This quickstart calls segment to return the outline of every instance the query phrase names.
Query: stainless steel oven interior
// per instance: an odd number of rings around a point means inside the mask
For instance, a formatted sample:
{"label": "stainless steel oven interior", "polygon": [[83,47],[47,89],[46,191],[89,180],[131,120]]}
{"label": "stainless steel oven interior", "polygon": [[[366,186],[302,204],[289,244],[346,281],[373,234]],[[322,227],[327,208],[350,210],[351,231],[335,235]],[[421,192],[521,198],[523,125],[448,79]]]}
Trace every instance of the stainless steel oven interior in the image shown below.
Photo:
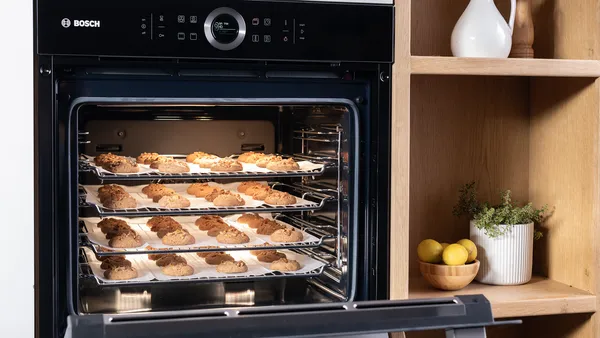
{"label": "stainless steel oven interior", "polygon": [[[92,275],[83,247],[101,255],[96,246],[80,235],[78,247],[71,254],[79,258],[76,285],[73,289],[73,303],[77,313],[121,313],[264,305],[280,305],[353,301],[357,283],[356,279],[358,218],[356,214],[359,192],[357,160],[360,137],[357,106],[347,100],[278,100],[274,102],[255,100],[248,102],[224,100],[168,101],[129,99],[125,102],[100,100],[89,98],[74,103],[71,112],[72,125],[76,126],[72,138],[78,143],[77,154],[71,154],[73,162],[78,162],[78,184],[116,183],[130,185],[164,182],[177,178],[178,183],[199,181],[191,177],[149,176],[144,174],[116,175],[96,172],[82,160],[82,156],[108,152],[135,157],[142,152],[154,152],[178,156],[201,150],[223,156],[250,151],[290,155],[296,159],[325,164],[323,170],[301,176],[287,175],[263,177],[273,188],[286,191],[315,202],[318,207],[309,210],[279,209],[274,213],[276,217],[317,237],[318,243],[285,247],[326,263],[325,267],[297,276],[274,273],[252,278],[223,277],[218,279],[130,282],[107,285]],[[87,204],[80,198],[79,216],[110,216],[110,211]],[[216,177],[217,181],[239,181],[252,179],[241,174],[230,177]],[[154,210],[137,210],[125,216],[150,215]],[[127,254],[144,256],[148,251],[137,250]],[[73,222],[78,225],[80,234],[87,230],[82,222]],[[201,181],[211,181],[213,177],[205,177]],[[168,215],[178,215],[178,210]]]}

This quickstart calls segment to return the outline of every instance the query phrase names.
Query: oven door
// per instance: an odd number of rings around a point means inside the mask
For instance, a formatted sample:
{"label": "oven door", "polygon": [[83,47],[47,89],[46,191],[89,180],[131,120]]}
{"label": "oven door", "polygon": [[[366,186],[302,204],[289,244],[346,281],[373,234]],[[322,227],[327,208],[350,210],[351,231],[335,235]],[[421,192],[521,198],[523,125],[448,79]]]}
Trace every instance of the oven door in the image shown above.
{"label": "oven door", "polygon": [[66,337],[81,338],[188,337],[324,337],[408,331],[420,331],[438,329],[446,329],[450,337],[485,338],[485,326],[504,324],[516,324],[520,321],[495,323],[492,315],[490,303],[481,295],[425,300],[383,301],[372,301],[317,305],[242,308],[232,308],[217,310],[183,311],[176,313],[130,314],[108,315],[70,316]]}

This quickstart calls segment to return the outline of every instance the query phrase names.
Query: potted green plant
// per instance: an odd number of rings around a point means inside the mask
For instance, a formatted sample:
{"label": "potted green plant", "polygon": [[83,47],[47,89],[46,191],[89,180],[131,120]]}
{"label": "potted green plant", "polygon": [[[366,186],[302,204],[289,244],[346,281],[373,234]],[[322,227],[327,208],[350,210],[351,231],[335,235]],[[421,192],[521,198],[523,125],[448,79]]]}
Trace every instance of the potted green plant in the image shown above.
{"label": "potted green plant", "polygon": [[540,223],[544,220],[547,209],[546,205],[538,210],[530,203],[519,206],[512,202],[510,190],[501,192],[501,202],[496,205],[478,201],[475,182],[471,182],[461,188],[458,202],[453,211],[455,216],[469,215],[470,219],[470,238],[477,246],[480,263],[480,269],[475,279],[481,283],[498,285],[515,285],[527,283],[531,278],[532,272],[533,240],[541,237],[542,233],[534,229],[534,223]]}

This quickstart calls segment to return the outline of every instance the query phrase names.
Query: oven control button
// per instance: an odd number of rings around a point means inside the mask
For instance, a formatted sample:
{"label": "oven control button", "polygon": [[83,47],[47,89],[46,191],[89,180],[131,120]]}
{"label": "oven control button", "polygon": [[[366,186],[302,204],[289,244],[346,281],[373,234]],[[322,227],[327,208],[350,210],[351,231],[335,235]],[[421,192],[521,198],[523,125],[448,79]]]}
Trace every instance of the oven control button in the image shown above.
{"label": "oven control button", "polygon": [[204,23],[204,33],[209,43],[215,48],[226,51],[231,50],[239,46],[244,40],[246,33],[246,24],[243,17],[236,10],[226,7],[222,7],[216,9],[209,14]]}

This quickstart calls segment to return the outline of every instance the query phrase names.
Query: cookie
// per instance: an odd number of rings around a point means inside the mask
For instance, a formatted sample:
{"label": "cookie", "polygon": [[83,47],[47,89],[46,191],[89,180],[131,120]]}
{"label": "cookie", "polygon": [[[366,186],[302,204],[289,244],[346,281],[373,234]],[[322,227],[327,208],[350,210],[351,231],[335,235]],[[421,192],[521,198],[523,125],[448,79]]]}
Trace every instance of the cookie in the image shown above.
{"label": "cookie", "polygon": [[130,231],[125,231],[118,234],[111,238],[108,243],[110,247],[117,248],[134,248],[138,247],[142,245],[142,240],[139,234],[132,230]]}
{"label": "cookie", "polygon": [[251,196],[256,193],[265,189],[265,188],[269,188],[269,186],[265,184],[255,184],[257,185],[252,185],[250,186],[246,189],[245,190],[244,194]]}
{"label": "cookie", "polygon": [[119,192],[125,193],[125,191],[123,187],[114,184],[110,184],[108,185],[104,185],[99,188],[98,189],[98,198],[100,199],[101,203],[103,203],[107,200],[113,195]]}
{"label": "cookie", "polygon": [[154,203],[161,201],[159,200],[166,196],[171,196],[176,194],[176,193],[173,189],[169,188],[164,188],[160,190],[154,192],[153,195],[152,199]]}
{"label": "cookie", "polygon": [[218,265],[226,261],[230,261],[232,262],[236,260],[233,257],[228,254],[219,252],[211,252],[206,255],[205,260],[206,263],[212,265]]}
{"label": "cookie", "polygon": [[190,169],[187,163],[181,161],[173,160],[171,161],[159,162],[156,166],[157,170],[163,173],[185,173],[190,171]]}
{"label": "cookie", "polygon": [[156,263],[157,266],[162,267],[171,264],[187,264],[187,260],[184,258],[180,256],[174,254],[170,254],[168,255],[163,257],[157,260]]}
{"label": "cookie", "polygon": [[246,181],[241,183],[240,183],[238,187],[237,186],[237,191],[241,193],[245,193],[248,188],[252,186],[261,186],[265,185],[261,183],[256,181]]}
{"label": "cookie", "polygon": [[218,195],[213,201],[214,206],[241,206],[245,205],[245,200],[238,195],[230,192],[229,192]]}
{"label": "cookie", "polygon": [[[275,250],[253,250],[249,252],[254,256],[257,256],[264,253],[274,253],[277,251]],[[269,243],[267,242],[263,244],[255,247],[262,247],[260,246],[267,247],[273,246]]]}
{"label": "cookie", "polygon": [[[158,261],[163,260],[161,264],[166,265],[169,260],[172,259],[178,255],[171,253],[166,253],[164,254],[154,254],[148,255],[150,260],[154,260],[157,265],[159,264]],[[149,257],[152,256],[152,258]]]}
{"label": "cookie", "polygon": [[247,272],[248,268],[246,264],[242,261],[226,261],[219,264],[216,269],[217,272],[229,274],[236,273],[240,273]]}
{"label": "cookie", "polygon": [[[149,254],[147,255],[149,260],[155,261],[159,259],[168,255],[173,255],[175,254],[167,253],[156,253],[152,254]],[[146,249],[150,251],[155,251],[159,250],[160,251],[164,251],[169,250],[165,248],[157,249],[150,246],[147,246]]]}
{"label": "cookie", "polygon": [[272,205],[290,205],[298,203],[297,202],[297,198],[292,195],[288,193],[275,190],[273,190],[265,197],[264,202],[269,204]]}
{"label": "cookie", "polygon": [[211,186],[207,184],[205,185],[207,186],[198,186],[194,195],[197,197],[205,198],[205,199],[216,191],[221,191],[222,189],[217,187]]}
{"label": "cookie", "polygon": [[161,198],[158,202],[159,206],[162,208],[174,209],[181,208],[187,208],[191,205],[190,201],[186,198],[180,195],[176,194],[173,195],[165,196]]}
{"label": "cookie", "polygon": [[151,230],[155,232],[159,231],[161,227],[170,224],[180,224],[176,220],[169,216],[155,216],[148,220],[146,224]]}
{"label": "cookie", "polygon": [[243,167],[238,161],[230,159],[221,159],[215,163],[210,167],[211,171],[220,172],[229,172],[242,171]]}
{"label": "cookie", "polygon": [[198,226],[199,229],[203,231],[207,231],[211,229],[217,225],[227,225],[220,216],[214,215],[204,215],[199,218],[195,221],[195,225]]}
{"label": "cookie", "polygon": [[262,201],[270,194],[272,190],[270,187],[266,186],[261,186],[263,187],[255,187],[253,190],[252,194],[248,194],[255,200],[259,200]]}
{"label": "cookie", "polygon": [[159,164],[162,163],[170,161],[174,161],[174,159],[172,157],[160,156],[156,158],[150,163],[150,168],[155,169],[157,169]]}
{"label": "cookie", "polygon": [[103,233],[105,233],[110,229],[117,226],[121,225],[122,226],[129,227],[126,221],[120,219],[112,218],[104,218],[106,219],[102,219],[98,224],[97,222],[97,227],[100,228]]}
{"label": "cookie", "polygon": [[[223,254],[226,252],[220,251],[216,252],[198,252],[196,253],[198,257],[204,258],[213,253],[219,253]],[[213,246],[205,246],[200,248],[205,249],[217,248],[219,247]]]}
{"label": "cookie", "polygon": [[274,251],[267,251],[265,252],[257,255],[257,259],[261,262],[265,262],[270,263],[283,258],[286,258],[286,254]]}
{"label": "cookie", "polygon": [[270,239],[275,242],[298,242],[303,240],[303,233],[292,228],[285,228],[287,229],[283,229],[277,230],[271,234]]}
{"label": "cookie", "polygon": [[230,244],[240,244],[249,242],[249,237],[244,233],[233,227],[231,227],[219,233],[216,238],[219,243]]}
{"label": "cookie", "polygon": [[115,155],[111,153],[106,153],[104,154],[100,154],[95,157],[94,160],[95,165],[99,166],[103,166],[105,164],[109,163],[109,162],[117,160],[119,157],[118,155]]}
{"label": "cookie", "polygon": [[275,171],[288,171],[299,170],[300,168],[299,166],[294,159],[290,158],[287,159],[278,161],[270,161],[266,166],[267,169]]}
{"label": "cookie", "polygon": [[249,152],[247,152],[242,154],[238,157],[238,161],[246,163],[255,163],[261,158],[265,156],[263,153]]}
{"label": "cookie", "polygon": [[211,192],[204,197],[207,201],[212,202],[213,202],[215,198],[219,196],[221,194],[227,193],[227,191],[223,189],[219,188],[213,188],[212,192]]}
{"label": "cookie", "polygon": [[119,191],[114,193],[107,199],[103,202],[103,206],[110,209],[122,209],[137,208],[137,201],[129,193]]}
{"label": "cookie", "polygon": [[208,183],[192,183],[186,190],[187,193],[191,195],[196,195],[196,193],[202,190],[207,187],[208,187]]}
{"label": "cookie", "polygon": [[113,173],[135,173],[139,172],[139,167],[136,162],[132,159],[124,157],[111,161],[102,165],[102,168]]}
{"label": "cookie", "polygon": [[209,155],[209,154],[204,152],[198,151],[199,152],[194,152],[188,155],[187,154],[186,161],[191,163],[192,162],[197,159],[204,156]]}
{"label": "cookie", "polygon": [[105,278],[112,280],[127,280],[139,277],[137,271],[133,266],[120,266],[111,269],[105,270],[104,273]]}
{"label": "cookie", "polygon": [[170,264],[160,268],[162,272],[162,273],[169,276],[187,276],[192,275],[194,274],[194,270],[192,266],[185,264]]}
{"label": "cookie", "polygon": [[258,215],[254,213],[245,213],[236,220],[236,222],[243,224],[247,224],[250,225],[250,223],[260,222],[264,219]]}
{"label": "cookie", "polygon": [[264,219],[258,226],[256,230],[257,230],[257,234],[262,235],[270,235],[274,233],[275,231],[287,228],[283,225],[274,220],[268,219]]}
{"label": "cookie", "polygon": [[190,245],[196,243],[195,239],[187,230],[183,229],[180,229],[167,233],[162,237],[162,243],[166,245],[178,246],[183,245]]}
{"label": "cookie", "polygon": [[152,183],[142,188],[142,193],[144,193],[149,198],[153,198],[156,193],[168,188],[165,185],[157,183]]}
{"label": "cookie", "polygon": [[271,271],[272,270],[281,271],[296,271],[300,269],[301,267],[299,263],[295,260],[289,260],[285,258],[280,259],[272,262],[270,266]]}
{"label": "cookie", "polygon": [[123,221],[119,221],[121,222],[114,222],[108,223],[102,226],[101,228],[101,232],[105,234],[107,238],[111,238],[115,235],[121,232],[126,231],[131,229],[129,225],[125,222]]}
{"label": "cookie", "polygon": [[193,163],[197,164],[200,168],[210,168],[221,159],[220,157],[213,155],[205,155],[194,160]]}
{"label": "cookie", "polygon": [[152,153],[142,152],[136,159],[137,163],[144,164],[150,164],[154,161],[158,159],[161,156],[157,153]]}
{"label": "cookie", "polygon": [[211,237],[217,237],[221,232],[229,229],[230,228],[235,228],[223,223],[224,224],[217,223],[211,228],[207,231],[207,235]]}
{"label": "cookie", "polygon": [[261,168],[266,168],[267,164],[272,161],[277,162],[277,161],[281,161],[284,159],[280,156],[274,155],[265,155],[265,156],[259,159],[256,163],[257,166]]}
{"label": "cookie", "polygon": [[131,262],[127,260],[124,256],[106,256],[102,261],[100,268],[104,270],[119,266],[131,266]]}
{"label": "cookie", "polygon": [[166,224],[160,227],[155,227],[155,229],[159,229],[156,232],[158,237],[162,239],[165,235],[169,233],[174,231],[183,229],[183,227],[178,223],[172,223],[170,224]]}

